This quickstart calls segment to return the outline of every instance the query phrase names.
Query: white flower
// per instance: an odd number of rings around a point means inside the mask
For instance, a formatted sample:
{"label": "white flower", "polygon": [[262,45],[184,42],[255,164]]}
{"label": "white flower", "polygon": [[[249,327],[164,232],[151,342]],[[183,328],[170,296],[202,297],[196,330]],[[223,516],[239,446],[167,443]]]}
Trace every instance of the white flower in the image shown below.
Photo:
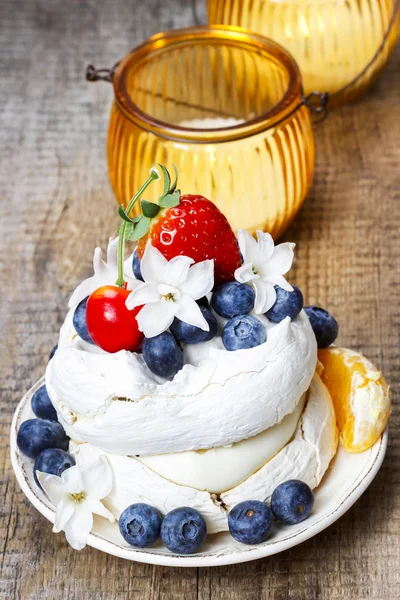
{"label": "white flower", "polygon": [[112,486],[112,472],[106,457],[102,456],[87,469],[83,471],[77,466],[70,467],[63,472],[60,477],[52,474],[43,473],[38,471],[36,473],[40,483],[50,500],[56,507],[56,511],[53,532],[65,531],[66,539],[74,549],[81,550],[86,544],[88,537],[93,526],[93,514],[97,514],[107,518],[110,522],[114,522],[114,517],[104,506],[100,500],[110,494]]}
{"label": "white flower", "polygon": [[237,236],[239,245],[243,258],[243,265],[235,270],[235,279],[241,283],[249,283],[254,289],[256,296],[254,309],[256,314],[266,313],[276,302],[276,292],[274,286],[279,286],[288,291],[293,291],[292,287],[283,276],[290,270],[293,260],[295,243],[284,243],[274,246],[274,242],[270,234],[262,231],[257,231],[257,242],[247,230],[239,230]]}
{"label": "white flower", "polygon": [[[114,239],[110,238],[107,250],[107,262],[103,261],[101,248],[97,247],[94,252],[93,265],[94,275],[80,283],[73,293],[69,301],[69,308],[76,306],[82,300],[93,293],[97,288],[107,285],[115,285],[118,275],[118,246],[119,236]],[[131,289],[134,287],[136,280],[133,273],[132,259],[133,254],[124,261],[124,277],[127,284],[127,289]]]}
{"label": "white flower", "polygon": [[141,271],[144,282],[137,285],[126,300],[126,305],[129,311],[139,306],[144,305],[137,315],[137,319],[139,327],[146,337],[153,337],[168,329],[176,317],[185,322],[198,327],[205,331],[209,331],[209,326],[202,314],[196,300],[210,292],[214,284],[214,264],[212,260],[206,260],[193,265],[194,260],[186,256],[177,256],[168,261],[149,241],[141,261]]}

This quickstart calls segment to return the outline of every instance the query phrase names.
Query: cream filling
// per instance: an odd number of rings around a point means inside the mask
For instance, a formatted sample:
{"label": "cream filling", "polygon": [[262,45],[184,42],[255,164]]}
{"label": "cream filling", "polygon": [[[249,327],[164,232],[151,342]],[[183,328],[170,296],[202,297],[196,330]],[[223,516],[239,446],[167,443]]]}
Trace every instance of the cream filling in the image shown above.
{"label": "cream filling", "polygon": [[105,453],[99,448],[87,443],[77,445],[71,441],[71,449],[75,456],[78,464],[84,467],[92,463],[102,454],[106,454],[113,473],[113,486],[111,492],[103,502],[117,519],[126,507],[135,502],[142,502],[154,505],[163,515],[177,507],[191,506],[200,512],[206,520],[208,532],[212,533],[227,530],[227,510],[242,500],[255,499],[268,501],[275,487],[287,479],[301,479],[313,489],[319,484],[337,449],[337,431],[334,411],[330,395],[319,377],[315,375],[311,385],[306,406],[296,428],[294,438],[258,470],[237,486],[218,496],[186,485],[178,485],[161,476],[134,458]]}
{"label": "cream filling", "polygon": [[208,450],[192,451],[177,453],[136,457],[139,461],[163,477],[175,483],[214,493],[220,493],[238,485],[259,469],[285,446],[293,436],[305,405],[306,395],[305,393],[300,400],[294,412],[285,416],[280,423],[253,437],[227,447],[212,448]]}

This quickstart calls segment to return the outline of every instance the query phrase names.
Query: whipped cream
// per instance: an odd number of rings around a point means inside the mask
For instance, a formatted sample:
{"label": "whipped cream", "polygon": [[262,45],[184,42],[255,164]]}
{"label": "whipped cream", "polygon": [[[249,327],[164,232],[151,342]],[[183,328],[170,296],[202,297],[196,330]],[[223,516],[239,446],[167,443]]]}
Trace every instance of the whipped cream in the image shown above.
{"label": "whipped cream", "polygon": [[124,351],[111,355],[81,341],[72,329],[72,311],[71,310],[60,333],[59,349],[49,364],[46,373],[46,385],[60,421],[72,440],[92,443],[108,453],[126,455],[140,455],[170,453],[226,446],[254,436],[273,426],[294,411],[302,395],[308,388],[315,371],[317,359],[317,344],[307,316],[303,311],[293,322],[288,318],[275,325],[262,318],[267,334],[267,342],[254,348],[229,353],[223,348],[220,336],[204,344],[193,345],[185,347],[185,365],[171,381],[162,381],[149,371],[141,355]]}
{"label": "whipped cream", "polygon": [[[269,500],[274,488],[287,479],[302,479],[313,489],[319,484],[337,448],[337,432],[335,416],[330,395],[317,375],[313,379],[309,392],[307,403],[296,429],[293,439],[258,471],[248,477],[244,482],[219,496],[184,485],[179,485],[159,475],[136,459],[131,457],[106,454],[114,475],[111,493],[102,501],[117,519],[126,507],[135,502],[149,503],[165,514],[175,508],[187,505],[197,509],[205,518],[209,534],[228,530],[227,513],[230,508],[239,502],[250,499]],[[104,453],[101,449],[88,443],[78,444],[71,442],[71,449],[79,465],[84,469]],[[221,466],[221,478],[224,468],[237,467],[237,457],[234,448],[226,449],[226,464]]]}

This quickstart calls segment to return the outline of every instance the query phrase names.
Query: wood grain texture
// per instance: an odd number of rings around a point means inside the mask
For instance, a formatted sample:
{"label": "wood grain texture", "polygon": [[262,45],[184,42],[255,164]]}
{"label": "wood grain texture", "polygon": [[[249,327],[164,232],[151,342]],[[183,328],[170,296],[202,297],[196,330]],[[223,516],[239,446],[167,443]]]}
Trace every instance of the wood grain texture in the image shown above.
{"label": "wood grain texture", "polygon": [[[249,564],[211,569],[169,569],[125,562],[87,547],[80,553],[70,550],[62,535],[53,536],[49,523],[29,505],[14,479],[9,459],[8,436],[12,412],[23,393],[43,372],[50,349],[56,343],[58,330],[65,314],[68,295],[78,281],[90,273],[93,248],[97,244],[105,245],[117,222],[113,197],[106,174],[105,143],[108,113],[112,97],[111,86],[104,84],[88,85],[83,78],[86,64],[109,67],[138,42],[159,30],[194,23],[195,16],[189,0],[68,0],[2,0],[0,7],[0,194],[0,275],[1,281],[0,338],[0,599],[158,600],[320,600],[394,600],[400,597],[400,451],[398,394],[400,385],[399,337],[400,327],[400,168],[400,47],[396,51],[385,73],[369,94],[358,103],[338,110],[316,128],[317,166],[313,190],[286,238],[297,242],[297,259],[292,279],[301,287],[308,303],[317,303],[334,312],[341,326],[339,343],[363,351],[383,369],[392,386],[394,406],[388,455],[378,476],[367,492],[343,518],[317,537],[281,555]],[[203,3],[196,1],[198,18],[205,18]]]}

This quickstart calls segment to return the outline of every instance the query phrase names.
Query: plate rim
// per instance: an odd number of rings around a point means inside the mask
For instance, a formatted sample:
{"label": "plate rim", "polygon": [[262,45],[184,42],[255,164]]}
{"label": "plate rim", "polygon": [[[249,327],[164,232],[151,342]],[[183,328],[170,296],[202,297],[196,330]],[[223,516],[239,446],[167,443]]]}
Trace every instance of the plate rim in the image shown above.
{"label": "plate rim", "polygon": [[[110,540],[106,539],[97,533],[90,533],[87,544],[96,549],[120,558],[153,565],[179,567],[200,567],[223,566],[248,562],[268,557],[291,548],[313,537],[331,525],[353,506],[371,483],[379,471],[386,453],[388,438],[388,428],[386,427],[380,438],[375,454],[371,458],[371,463],[368,470],[360,481],[355,481],[346,495],[341,501],[328,515],[324,515],[314,523],[282,539],[254,546],[243,546],[243,550],[234,549],[230,552],[226,553],[182,555],[158,553],[147,550],[145,551],[131,547],[123,547]],[[46,505],[34,491],[26,477],[21,460],[21,454],[16,444],[17,432],[17,426],[22,412],[33,394],[45,381],[44,375],[25,393],[15,409],[12,420],[10,434],[10,452],[11,462],[15,476],[22,491],[33,506],[50,522],[54,523],[55,511]]]}

